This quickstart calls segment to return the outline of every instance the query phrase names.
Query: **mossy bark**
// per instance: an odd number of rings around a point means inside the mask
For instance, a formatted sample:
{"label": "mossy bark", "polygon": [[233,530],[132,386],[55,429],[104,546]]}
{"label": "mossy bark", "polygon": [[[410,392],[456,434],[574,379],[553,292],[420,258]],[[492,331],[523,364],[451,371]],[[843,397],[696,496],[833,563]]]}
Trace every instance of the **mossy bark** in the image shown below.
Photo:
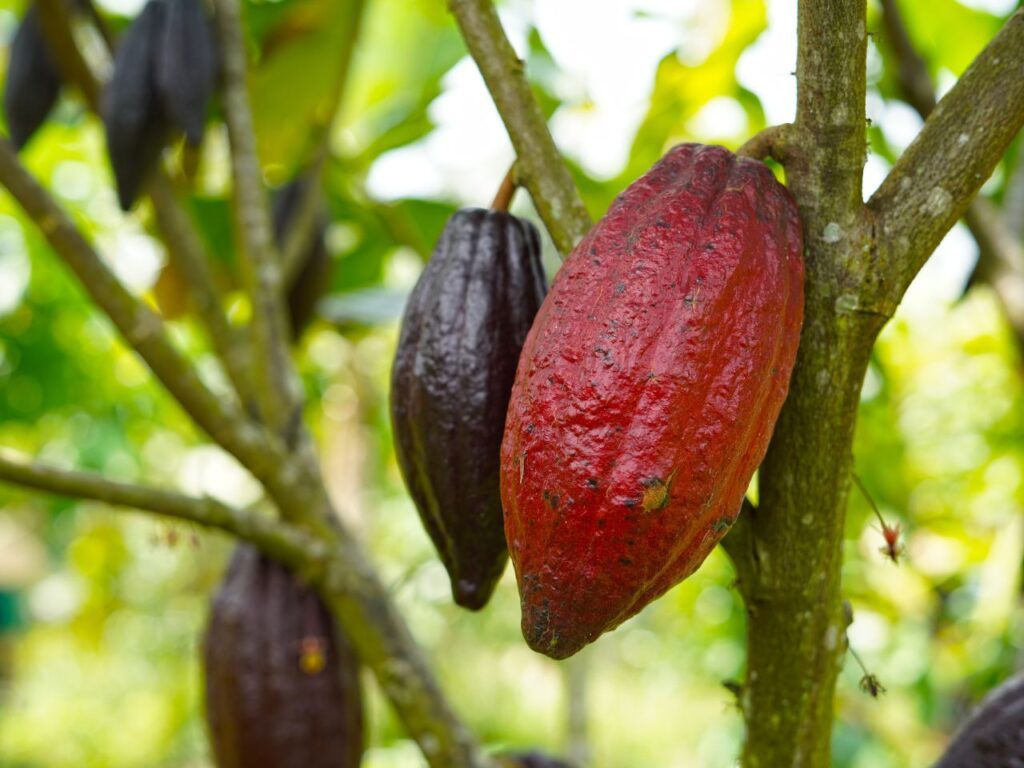
{"label": "mossy bark", "polygon": [[[846,649],[846,625],[840,580],[846,501],[852,461],[851,449],[860,391],[874,340],[925,259],[965,209],[1024,121],[1024,16],[1018,12],[949,93],[868,207],[862,202],[862,168],[866,153],[865,91],[866,3],[862,0],[801,0],[799,5],[798,110],[796,122],[771,148],[783,161],[804,221],[807,265],[805,323],[790,392],[760,474],[759,509],[750,513],[733,553],[749,615],[747,680],[741,697],[749,733],[742,760],[745,768],[825,768],[830,765],[834,688]],[[996,103],[1006,109],[998,122],[990,119]],[[972,138],[968,148],[960,138],[966,131]]]}

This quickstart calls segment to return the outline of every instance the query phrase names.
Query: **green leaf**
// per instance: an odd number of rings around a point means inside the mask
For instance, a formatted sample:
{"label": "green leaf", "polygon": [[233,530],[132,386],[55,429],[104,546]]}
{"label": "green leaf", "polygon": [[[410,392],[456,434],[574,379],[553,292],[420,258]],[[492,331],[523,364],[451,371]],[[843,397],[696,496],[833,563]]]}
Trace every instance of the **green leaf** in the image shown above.
{"label": "green leaf", "polygon": [[259,155],[269,175],[283,179],[292,177],[307,152],[311,126],[322,123],[330,117],[327,113],[340,70],[339,52],[347,46],[351,27],[355,23],[356,7],[350,0],[311,0],[291,3],[286,14],[281,15],[263,37],[263,59],[251,75],[250,86]]}
{"label": "green leaf", "polygon": [[363,168],[367,168],[382,153],[417,140],[434,128],[428,113],[429,104],[442,92],[441,79],[465,54],[464,46],[443,4],[428,0],[376,0],[369,5],[352,71],[356,74],[347,93],[341,116],[347,143],[346,154]]}
{"label": "green leaf", "polygon": [[763,111],[753,94],[740,88],[735,79],[735,68],[741,54],[767,27],[767,14],[763,0],[733,0],[730,23],[721,42],[704,61],[696,65],[683,64],[678,52],[667,55],[659,65],[649,110],[635,137],[630,159],[623,176],[624,181],[632,180],[648,169],[670,145],[686,138],[685,124],[711,99],[723,96],[737,98],[752,120],[751,128],[757,130],[763,123]]}

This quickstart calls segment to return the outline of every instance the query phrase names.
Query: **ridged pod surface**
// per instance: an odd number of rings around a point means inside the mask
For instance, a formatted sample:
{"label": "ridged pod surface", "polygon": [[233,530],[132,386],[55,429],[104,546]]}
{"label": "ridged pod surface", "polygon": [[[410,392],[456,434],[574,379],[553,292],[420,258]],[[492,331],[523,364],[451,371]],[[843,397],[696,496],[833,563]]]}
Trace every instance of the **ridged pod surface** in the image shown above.
{"label": "ridged pod surface", "polygon": [[506,411],[520,350],[546,291],[537,232],[531,223],[503,212],[474,209],[458,211],[451,217],[431,258],[408,300],[392,373],[391,411],[397,458],[409,492],[451,578],[454,599],[459,605],[476,610],[486,604],[507,562],[499,486],[500,451]]}
{"label": "ridged pod surface", "polygon": [[540,311],[524,347],[509,408],[502,454],[502,487],[507,537],[521,595],[523,633],[531,648],[555,658],[565,658],[632,615],[695,570],[733,523],[752,475],[762,459],[785,396],[799,341],[803,306],[802,230],[794,200],[763,163],[738,157],[721,147],[686,144],[677,146],[625,192],[568,257]]}
{"label": "ridged pod surface", "polygon": [[1024,768],[1024,676],[1019,675],[1006,682],[990,694],[978,705],[958,731],[934,768]]}
{"label": "ridged pod surface", "polygon": [[288,765],[306,768],[358,768],[363,750],[363,712],[358,663],[319,597],[288,570],[246,545],[236,548],[223,584],[215,598],[204,642],[207,717],[216,764],[220,768],[281,768]]}
{"label": "ridged pod surface", "polygon": [[16,148],[20,149],[43,123],[55,104],[61,88],[61,80],[55,64],[47,48],[37,10],[34,5],[28,8],[11,44],[4,95],[4,110],[10,137]]}

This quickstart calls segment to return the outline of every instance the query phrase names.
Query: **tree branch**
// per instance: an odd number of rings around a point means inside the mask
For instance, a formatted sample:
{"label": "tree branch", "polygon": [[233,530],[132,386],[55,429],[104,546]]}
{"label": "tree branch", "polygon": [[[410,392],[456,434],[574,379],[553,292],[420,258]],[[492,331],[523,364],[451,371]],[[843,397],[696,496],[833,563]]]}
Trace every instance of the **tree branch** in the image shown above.
{"label": "tree branch", "polygon": [[236,238],[239,248],[243,277],[252,306],[252,327],[255,352],[252,371],[263,416],[274,429],[283,431],[295,415],[297,395],[289,353],[289,333],[282,300],[281,262],[274,242],[270,214],[262,170],[257,156],[255,135],[247,87],[247,57],[239,0],[214,0],[223,66],[223,103],[231,150]]}
{"label": "tree branch", "polygon": [[979,259],[976,274],[991,286],[1016,337],[1020,348],[1024,351],[1024,246],[1019,238],[1011,231],[998,208],[986,199],[978,198],[973,201],[965,214],[965,220],[979,246]]}
{"label": "tree branch", "polygon": [[[1019,234],[1011,231],[998,210],[987,200],[975,198],[967,209],[964,219],[980,250],[976,274],[991,285],[1020,344],[1024,347],[1024,253]],[[937,105],[934,88],[926,63],[913,45],[906,30],[897,0],[882,0],[884,22],[888,38],[898,62],[898,78],[903,97],[925,121]],[[1008,207],[1012,204],[1012,178],[1006,194]]]}
{"label": "tree branch", "polygon": [[[190,295],[199,318],[209,333],[212,345],[237,393],[249,404],[254,399],[248,371],[250,352],[247,342],[228,323],[210,268],[211,259],[192,221],[174,195],[173,186],[162,167],[158,167],[148,190],[157,222],[171,258],[189,282]],[[92,112],[99,113],[99,96],[103,86],[85,59],[72,32],[72,17],[64,8],[64,0],[37,0],[41,19],[52,50],[60,52],[58,62],[65,80],[77,84]],[[110,36],[94,7],[89,3],[90,17],[106,43],[110,46]]]}
{"label": "tree branch", "polygon": [[1003,208],[1003,215],[1006,223],[1013,235],[1019,240],[1024,239],[1024,147],[1020,147],[1004,193]]}
{"label": "tree branch", "polygon": [[910,147],[905,151],[868,204],[874,215],[878,263],[876,268],[892,280],[887,287],[890,296],[900,297],[928,256],[965,210],[1024,123],[1024,10],[1018,10],[962,76],[956,86],[941,100]]}
{"label": "tree branch", "polygon": [[490,763],[445,703],[416,645],[362,554],[344,543],[337,544],[302,532],[287,524],[229,506],[209,498],[195,498],[162,490],[111,481],[94,474],[60,469],[16,458],[11,451],[0,450],[0,481],[53,494],[95,500],[115,506],[139,509],[221,530],[253,543],[260,549],[315,583],[339,619],[364,662],[374,671],[411,735],[416,738],[433,768],[490,768]]}
{"label": "tree branch", "polygon": [[[433,768],[488,768],[490,763],[447,704],[421,653],[366,556],[350,534],[338,523],[330,525],[325,521],[337,519],[316,466],[305,453],[289,453],[275,436],[251,421],[234,403],[219,401],[197,377],[192,366],[170,345],[159,318],[121,286],[66,216],[20,165],[9,142],[0,140],[0,180],[42,230],[56,252],[62,256],[92,296],[194,420],[259,479],[285,517],[302,522],[308,533],[327,546],[331,554],[316,576],[331,607],[366,664],[374,671],[380,684]],[[276,541],[277,554],[283,562],[303,571],[312,567],[306,543]]]}
{"label": "tree branch", "polygon": [[475,60],[505,125],[517,155],[517,171],[520,181],[529,191],[536,207],[556,246],[563,255],[568,254],[590,228],[591,221],[567,168],[554,143],[539,105],[524,74],[524,66],[507,39],[496,10],[491,0],[449,0],[449,5],[461,30],[470,53]]}
{"label": "tree branch", "polygon": [[909,104],[926,120],[936,105],[936,97],[932,80],[927,64],[917,51],[911,40],[904,23],[898,5],[898,0],[881,0],[883,15],[883,22],[888,40],[897,59],[897,79],[902,93]]}
{"label": "tree branch", "polygon": [[112,481],[94,473],[66,470],[27,460],[7,449],[0,449],[0,481],[25,488],[63,496],[96,501],[115,506],[137,509],[223,531],[251,542],[272,557],[288,557],[298,548],[312,557],[324,549],[322,544],[288,525],[243,509],[235,508],[208,497],[198,498],[160,489]]}
{"label": "tree branch", "polygon": [[[416,740],[432,768],[490,768],[492,764],[446,702],[419,649],[361,548],[340,524],[330,525],[326,521],[336,519],[305,431],[299,426],[298,451],[287,451],[277,437],[249,419],[234,402],[220,402],[197,377],[192,366],[169,343],[158,317],[123,288],[70,220],[36,181],[22,168],[10,144],[0,141],[0,180],[24,208],[99,305],[196,423],[232,454],[262,483],[284,516],[303,522],[311,537],[274,539],[270,554],[314,579],[363,661],[373,671],[409,734]],[[329,551],[324,563],[316,562],[319,541]],[[101,489],[112,501],[112,486]],[[130,495],[130,501],[142,503],[143,499]],[[163,498],[162,504],[182,502]],[[122,486],[117,493],[129,493]]]}
{"label": "tree branch", "polygon": [[77,86],[90,110],[98,113],[100,96],[102,86],[94,76],[79,49],[73,33],[72,26],[75,9],[65,0],[36,0],[40,22],[50,52],[53,56],[64,81]]}
{"label": "tree branch", "polygon": [[249,374],[251,367],[251,351],[244,336],[228,322],[210,265],[211,260],[197,231],[176,197],[170,180],[161,169],[153,179],[148,190],[152,200],[154,213],[162,236],[167,246],[170,258],[188,282],[190,300],[209,335],[214,349],[223,364],[229,379],[248,410],[255,407],[255,396]]}
{"label": "tree branch", "polygon": [[321,122],[313,126],[311,143],[314,148],[308,172],[309,177],[282,245],[282,283],[286,288],[293,285],[303,265],[303,258],[313,238],[321,203],[324,170],[331,153],[330,148],[333,127],[345,93],[353,54],[364,14],[366,0],[350,0],[345,6],[344,12],[347,16],[345,27],[346,33],[338,52],[338,66],[332,91],[328,99],[328,107]]}
{"label": "tree branch", "polygon": [[74,273],[95,302],[108,316],[131,347],[135,349],[165,387],[196,424],[233,455],[263,483],[274,498],[289,494],[281,480],[285,468],[292,466],[291,458],[283,445],[260,425],[251,421],[236,401],[214,395],[199,378],[193,366],[172,345],[158,316],[124,288],[61,208],[21,165],[11,143],[0,139],[0,181],[40,229],[52,247]]}

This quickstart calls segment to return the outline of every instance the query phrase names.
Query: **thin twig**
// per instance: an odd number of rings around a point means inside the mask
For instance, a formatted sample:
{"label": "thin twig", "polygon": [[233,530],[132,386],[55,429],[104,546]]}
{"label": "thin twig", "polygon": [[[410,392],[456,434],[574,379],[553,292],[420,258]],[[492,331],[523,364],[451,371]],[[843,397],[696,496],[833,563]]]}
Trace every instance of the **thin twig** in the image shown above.
{"label": "thin twig", "polygon": [[898,4],[899,0],[881,0],[883,12],[883,20],[888,41],[897,60],[897,78],[902,93],[909,104],[925,119],[936,106],[936,97],[933,83],[925,60],[920,55],[913,44],[902,18]]}
{"label": "thin twig", "polygon": [[346,91],[353,55],[364,15],[367,0],[350,0],[344,4],[345,21],[345,35],[337,51],[335,79],[321,120],[311,131],[310,143],[314,147],[305,186],[284,239],[282,249],[283,278],[281,283],[286,287],[293,285],[303,265],[303,257],[307,252],[315,232],[318,215],[321,206],[322,184],[325,167],[330,156],[330,146],[334,125]]}
{"label": "thin twig", "polygon": [[113,481],[93,473],[61,469],[25,459],[6,449],[0,449],[0,481],[26,488],[63,496],[96,501],[115,506],[137,509],[224,531],[254,544],[271,556],[281,556],[299,547],[312,557],[323,548],[322,544],[286,524],[248,510],[232,507],[209,497],[197,498],[161,489]]}
{"label": "thin twig", "polygon": [[77,45],[72,29],[73,15],[69,10],[67,0],[36,0],[40,22],[50,51],[54,57],[63,80],[77,87],[90,110],[98,113],[102,85],[93,74]]}
{"label": "thin twig", "polygon": [[568,254],[590,229],[591,221],[570,174],[554,143],[540,107],[525,76],[523,64],[508,41],[495,8],[491,0],[448,0],[470,52],[475,60],[505,125],[516,153],[520,181],[529,191],[536,207],[557,248],[563,255]]}
{"label": "thin twig", "polygon": [[269,424],[276,430],[284,431],[298,408],[298,393],[289,353],[289,332],[282,299],[281,263],[274,241],[267,195],[256,147],[256,140],[247,86],[247,57],[239,0],[215,0],[216,13],[223,67],[223,103],[231,151],[236,236],[245,287],[252,305],[252,331],[255,349],[252,369],[261,411]]}
{"label": "thin twig", "polygon": [[736,574],[737,586],[741,594],[746,598],[750,597],[749,591],[755,586],[757,566],[754,547],[753,530],[753,519],[757,512],[755,505],[744,497],[739,515],[719,544],[732,562]]}
{"label": "thin twig", "polygon": [[305,258],[315,235],[317,222],[322,206],[322,191],[324,171],[329,153],[328,147],[324,144],[306,174],[295,209],[295,213],[285,234],[282,250],[282,285],[287,288],[294,284],[305,263]]}
{"label": "thin twig", "polygon": [[187,279],[189,296],[197,313],[208,332],[215,351],[222,362],[230,380],[248,410],[255,407],[253,387],[249,377],[250,363],[250,350],[245,338],[227,319],[213,273],[210,267],[211,261],[198,233],[176,197],[169,178],[160,172],[152,181],[149,188],[155,216],[162,236],[167,246],[170,259]]}
{"label": "thin twig", "polygon": [[979,247],[979,258],[976,275],[991,286],[1020,345],[1024,350],[1024,243],[1009,227],[1010,217],[1002,215],[997,207],[988,200],[979,198],[973,201],[965,214],[965,220]]}
{"label": "thin twig", "polygon": [[1003,211],[1005,221],[1009,230],[1018,241],[1024,240],[1024,147],[1018,149],[1018,154],[1004,192]]}

